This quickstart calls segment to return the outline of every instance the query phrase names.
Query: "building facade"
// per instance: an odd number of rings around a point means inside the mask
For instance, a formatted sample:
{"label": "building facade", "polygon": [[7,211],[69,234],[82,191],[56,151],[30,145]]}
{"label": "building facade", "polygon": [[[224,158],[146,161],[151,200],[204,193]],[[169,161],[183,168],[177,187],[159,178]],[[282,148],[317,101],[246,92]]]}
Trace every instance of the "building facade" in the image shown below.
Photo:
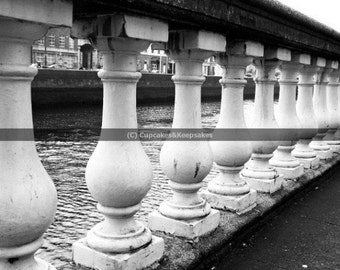
{"label": "building facade", "polygon": [[51,29],[43,38],[35,41],[32,47],[32,63],[37,65],[39,67],[61,68],[74,69],[79,69],[78,52],[78,40],[71,38],[68,31],[59,30]]}
{"label": "building facade", "polygon": [[[58,29],[51,29],[43,38],[35,41],[32,47],[32,64],[36,64],[37,67],[46,68],[78,69],[87,70],[99,69],[103,66],[102,59],[102,55],[92,46],[88,40],[84,39],[75,39],[71,38],[69,30]],[[164,50],[154,49],[151,44],[148,49],[140,54],[138,58],[138,71],[145,73],[174,74],[175,70],[175,64],[173,60],[166,55]],[[219,76],[222,74],[220,68],[216,63],[214,57],[211,57],[205,61],[202,68],[204,75],[215,75]]]}

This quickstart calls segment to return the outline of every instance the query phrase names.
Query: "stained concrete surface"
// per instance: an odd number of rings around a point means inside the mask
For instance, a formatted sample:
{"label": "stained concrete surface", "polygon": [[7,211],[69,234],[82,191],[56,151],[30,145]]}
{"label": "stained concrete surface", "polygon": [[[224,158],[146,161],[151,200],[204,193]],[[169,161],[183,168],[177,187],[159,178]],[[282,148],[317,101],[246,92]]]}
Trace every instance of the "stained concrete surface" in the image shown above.
{"label": "stained concrete surface", "polygon": [[340,170],[338,169],[329,173],[310,190],[292,201],[280,212],[273,218],[267,221],[265,225],[255,233],[243,240],[238,242],[232,249],[230,253],[225,253],[220,263],[208,268],[216,270],[255,270],[259,269],[264,270],[277,270],[285,269],[290,270],[301,269],[340,270]]}

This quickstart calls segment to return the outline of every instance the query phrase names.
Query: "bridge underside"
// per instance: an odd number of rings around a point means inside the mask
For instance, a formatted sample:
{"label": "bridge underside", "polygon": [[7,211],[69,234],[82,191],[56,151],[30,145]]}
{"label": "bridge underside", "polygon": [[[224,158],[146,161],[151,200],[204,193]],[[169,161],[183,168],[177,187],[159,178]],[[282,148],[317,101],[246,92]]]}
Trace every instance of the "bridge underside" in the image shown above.
{"label": "bridge underside", "polygon": [[191,28],[203,29],[224,34],[230,39],[244,39],[257,41],[261,41],[265,40],[268,45],[279,46],[303,51],[309,51],[319,56],[328,57],[332,56],[340,59],[340,37],[335,31],[292,9],[278,2],[267,0],[190,0],[183,1],[179,0],[118,0],[114,1],[106,0],[97,1],[91,0],[74,0],[74,17],[77,19],[86,18],[120,11],[152,17],[168,21],[170,29]]}

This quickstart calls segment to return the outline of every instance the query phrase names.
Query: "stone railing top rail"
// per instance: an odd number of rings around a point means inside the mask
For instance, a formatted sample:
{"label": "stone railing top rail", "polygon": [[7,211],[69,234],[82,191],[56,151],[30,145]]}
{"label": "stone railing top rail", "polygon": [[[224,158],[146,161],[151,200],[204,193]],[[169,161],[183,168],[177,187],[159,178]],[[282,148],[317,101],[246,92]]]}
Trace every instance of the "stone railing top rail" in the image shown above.
{"label": "stone railing top rail", "polygon": [[266,45],[281,46],[290,49],[328,58],[336,59],[340,59],[340,33],[274,0],[114,0],[103,0],[99,1],[95,0],[73,0],[74,6],[74,15],[75,19],[90,17],[121,11],[157,18],[167,21],[170,25],[170,29],[187,28],[193,28],[204,29],[224,34],[229,38],[244,39],[252,40],[261,42]]}

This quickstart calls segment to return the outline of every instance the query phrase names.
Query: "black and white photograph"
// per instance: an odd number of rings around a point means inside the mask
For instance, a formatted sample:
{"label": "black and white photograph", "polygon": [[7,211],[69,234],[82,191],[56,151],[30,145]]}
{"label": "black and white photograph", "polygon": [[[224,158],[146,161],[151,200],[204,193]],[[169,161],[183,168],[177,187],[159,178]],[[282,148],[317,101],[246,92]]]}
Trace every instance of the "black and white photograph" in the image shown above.
{"label": "black and white photograph", "polygon": [[335,0],[0,0],[0,270],[340,270],[340,2]]}

